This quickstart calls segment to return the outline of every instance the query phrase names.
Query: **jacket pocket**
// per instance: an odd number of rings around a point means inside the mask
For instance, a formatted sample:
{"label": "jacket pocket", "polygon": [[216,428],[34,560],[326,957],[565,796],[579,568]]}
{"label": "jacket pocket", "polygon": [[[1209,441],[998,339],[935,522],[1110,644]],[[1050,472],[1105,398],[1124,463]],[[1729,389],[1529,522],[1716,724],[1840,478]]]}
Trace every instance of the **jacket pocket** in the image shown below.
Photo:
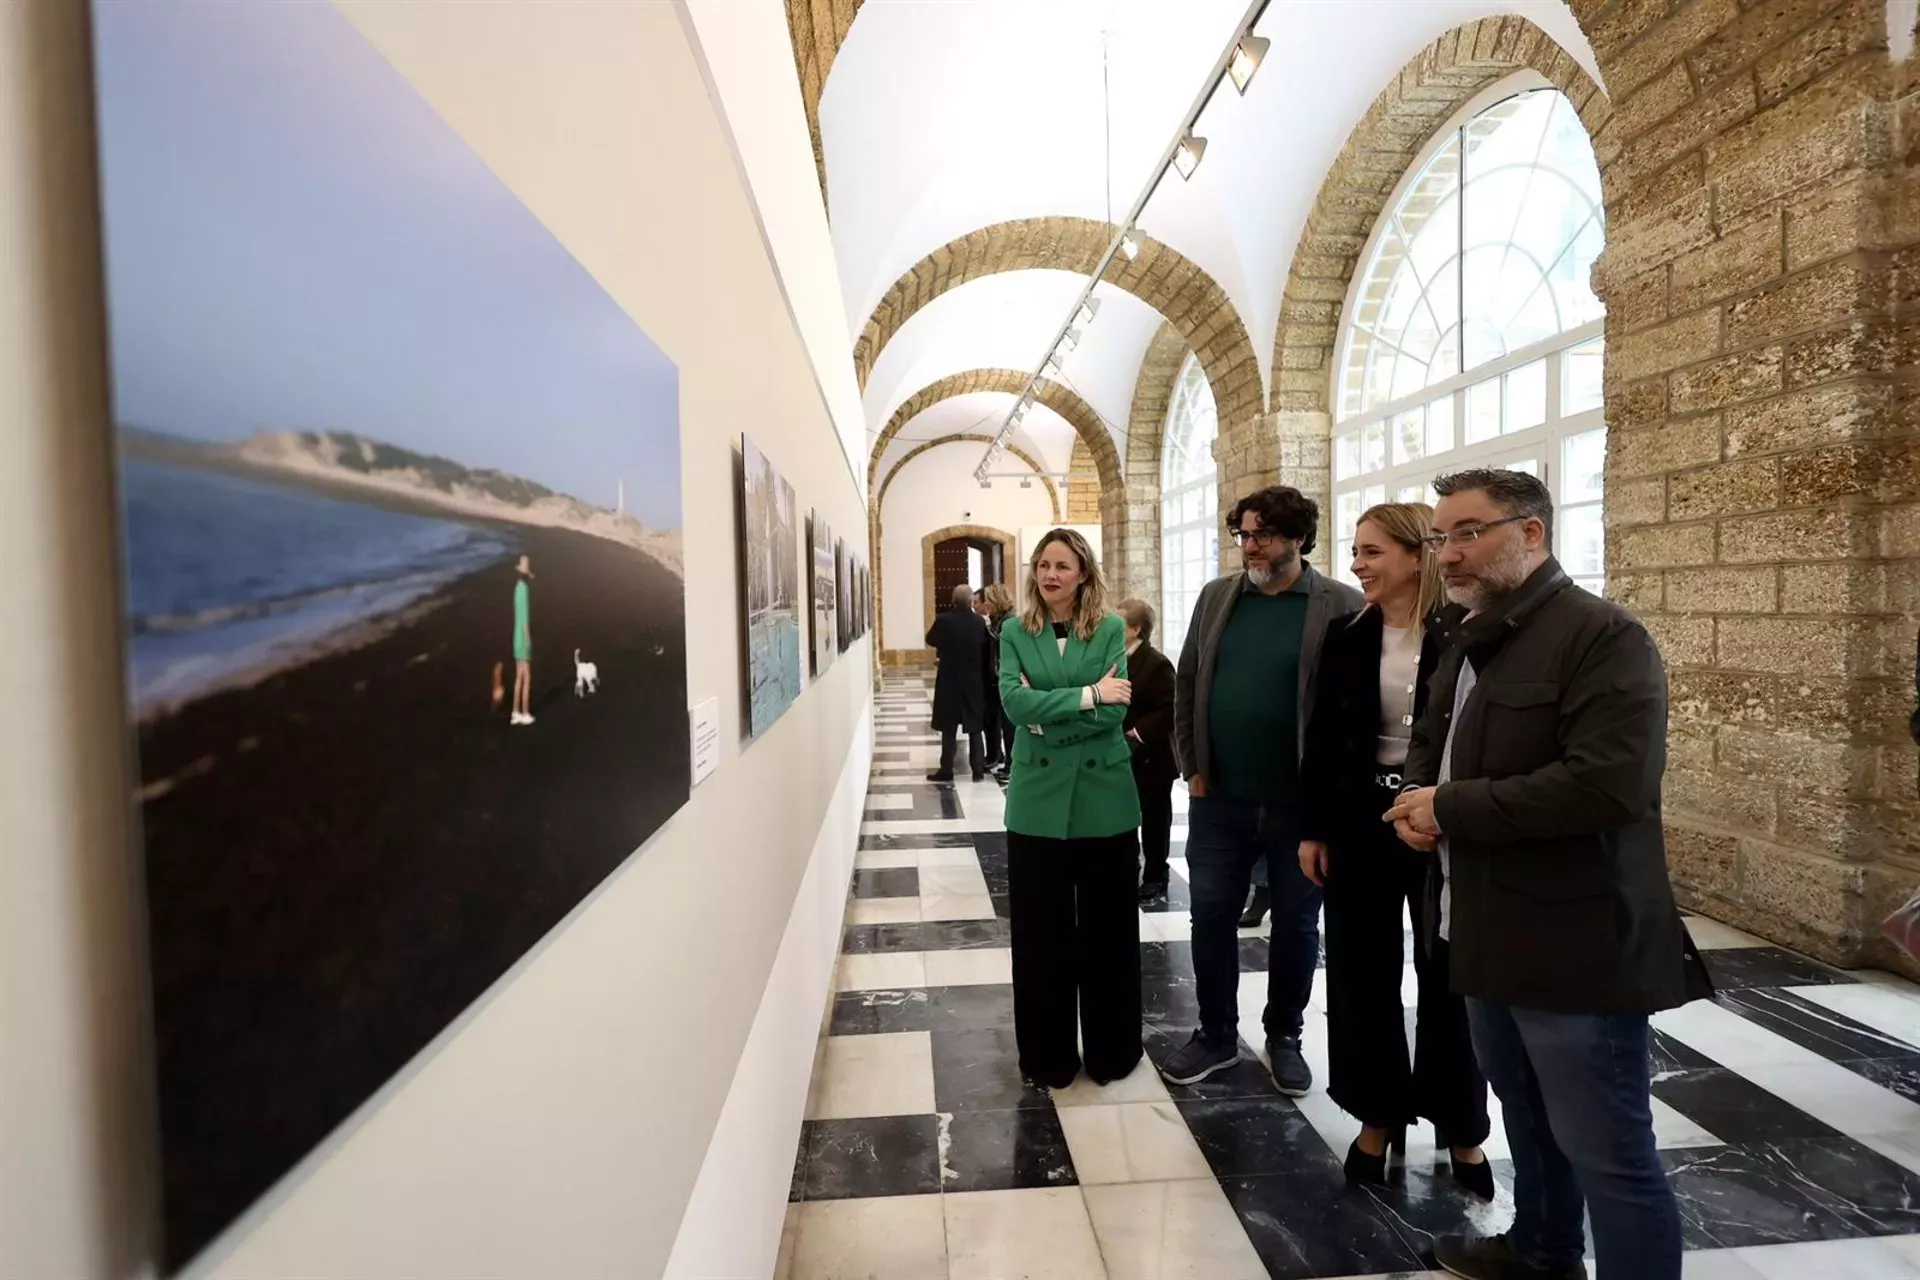
{"label": "jacket pocket", "polygon": [[1557,683],[1546,681],[1493,682],[1476,687],[1475,695],[1482,700],[1481,762],[1486,773],[1496,777],[1529,772],[1550,762],[1557,756],[1560,688]]}
{"label": "jacket pocket", "polygon": [[1108,766],[1124,765],[1131,766],[1133,758],[1131,748],[1126,740],[1123,738],[1116,743],[1108,746],[1100,758],[1103,763]]}
{"label": "jacket pocket", "polygon": [[1503,890],[1543,903],[1571,903],[1610,895],[1616,881],[1609,853],[1590,841],[1572,840],[1548,845],[1527,843],[1510,845],[1487,855],[1490,879]]}

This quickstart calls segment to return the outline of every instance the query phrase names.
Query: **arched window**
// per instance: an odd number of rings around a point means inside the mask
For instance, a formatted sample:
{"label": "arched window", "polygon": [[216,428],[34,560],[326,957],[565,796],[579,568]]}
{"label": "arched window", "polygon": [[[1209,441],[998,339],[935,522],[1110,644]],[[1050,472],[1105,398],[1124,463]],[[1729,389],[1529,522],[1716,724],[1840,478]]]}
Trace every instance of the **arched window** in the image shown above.
{"label": "arched window", "polygon": [[1605,240],[1599,174],[1589,138],[1570,102],[1554,89],[1534,89],[1510,94],[1465,116],[1430,142],[1373,234],[1347,306],[1336,373],[1333,454],[1334,542],[1327,559],[1347,578],[1348,544],[1360,511],[1379,501],[1433,501],[1428,481],[1438,473],[1478,466],[1512,467],[1544,478],[1555,494],[1555,552],[1574,579],[1597,593],[1605,586],[1601,480],[1605,451],[1601,382],[1603,308],[1587,281]]}
{"label": "arched window", "polygon": [[1177,655],[1202,586],[1218,574],[1220,534],[1216,464],[1212,453],[1218,426],[1216,405],[1210,384],[1195,355],[1188,354],[1176,382],[1163,435],[1162,514],[1162,606],[1160,624],[1161,649]]}

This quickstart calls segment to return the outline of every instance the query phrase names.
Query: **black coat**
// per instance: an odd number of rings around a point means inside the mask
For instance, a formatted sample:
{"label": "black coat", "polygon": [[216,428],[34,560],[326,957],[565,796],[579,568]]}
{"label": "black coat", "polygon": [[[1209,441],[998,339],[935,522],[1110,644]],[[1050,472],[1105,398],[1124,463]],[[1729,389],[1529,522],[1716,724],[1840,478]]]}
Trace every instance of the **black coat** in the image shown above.
{"label": "black coat", "polygon": [[[1123,726],[1133,753],[1132,764],[1137,783],[1169,788],[1180,773],[1173,737],[1176,684],[1175,671],[1170,659],[1144,641],[1129,657],[1128,669],[1133,691]],[[1139,741],[1135,742],[1131,734],[1138,733]]]}
{"label": "black coat", "polygon": [[971,734],[985,730],[985,679],[990,660],[989,653],[990,637],[985,621],[969,609],[944,613],[936,618],[926,637],[926,643],[938,656],[933,706],[933,726],[939,730],[957,728]]}
{"label": "black coat", "polygon": [[[1667,680],[1659,652],[1645,628],[1623,609],[1575,585],[1551,558],[1494,609],[1460,624],[1432,679],[1426,714],[1416,722],[1406,773],[1409,786],[1435,783],[1450,728],[1453,735],[1451,781],[1438,789],[1434,812],[1449,841],[1451,876],[1451,980],[1456,993],[1508,1005],[1565,1013],[1650,1013],[1711,994],[1711,983],[1677,911],[1665,859],[1660,786],[1666,760]],[[1454,725],[1453,703],[1463,660],[1472,662],[1478,681]]]}
{"label": "black coat", "polygon": [[1010,614],[1003,614],[996,617],[983,618],[988,634],[987,662],[984,671],[984,704],[986,711],[988,733],[994,732],[1003,714],[998,685],[999,669],[999,637],[1001,629]]}
{"label": "black coat", "polygon": [[[1316,689],[1301,767],[1299,838],[1332,844],[1370,833],[1381,825],[1382,810],[1375,779],[1382,771],[1377,764],[1381,717],[1380,672],[1385,619],[1375,607],[1333,618],[1327,629],[1316,674]],[[1413,715],[1416,721],[1425,710],[1428,686],[1445,648],[1447,635],[1466,610],[1448,605],[1426,621],[1419,659]]]}

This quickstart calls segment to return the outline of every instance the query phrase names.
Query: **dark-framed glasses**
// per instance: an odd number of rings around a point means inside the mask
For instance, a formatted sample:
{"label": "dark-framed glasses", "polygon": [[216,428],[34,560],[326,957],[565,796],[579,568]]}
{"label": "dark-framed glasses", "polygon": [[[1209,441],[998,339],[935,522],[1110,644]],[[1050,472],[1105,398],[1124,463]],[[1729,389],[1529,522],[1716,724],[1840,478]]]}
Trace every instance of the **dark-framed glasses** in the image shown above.
{"label": "dark-framed glasses", "polygon": [[1449,544],[1460,546],[1469,545],[1476,542],[1489,530],[1528,519],[1527,515],[1516,515],[1488,522],[1461,526],[1448,531],[1436,531],[1421,539],[1430,550],[1437,551]]}
{"label": "dark-framed glasses", "polygon": [[1244,546],[1249,544],[1262,548],[1268,547],[1282,538],[1280,532],[1273,530],[1248,531],[1243,529],[1234,529],[1229,532],[1232,539],[1236,544]]}

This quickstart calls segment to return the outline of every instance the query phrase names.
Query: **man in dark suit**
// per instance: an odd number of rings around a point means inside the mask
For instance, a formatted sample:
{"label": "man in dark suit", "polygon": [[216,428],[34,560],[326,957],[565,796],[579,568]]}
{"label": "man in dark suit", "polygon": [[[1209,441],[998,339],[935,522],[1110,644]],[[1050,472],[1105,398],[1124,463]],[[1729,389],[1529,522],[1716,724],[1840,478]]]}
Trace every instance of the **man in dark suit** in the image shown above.
{"label": "man in dark suit", "polygon": [[1127,599],[1116,608],[1125,622],[1132,696],[1123,728],[1133,753],[1132,766],[1142,812],[1143,869],[1138,900],[1146,905],[1164,897],[1168,889],[1172,791],[1179,769],[1173,738],[1176,679],[1172,662],[1150,644],[1156,621],[1152,607],[1141,599]]}
{"label": "man in dark suit", "polygon": [[964,729],[969,738],[969,761],[975,782],[986,778],[985,729],[985,673],[989,659],[989,634],[985,622],[973,610],[973,591],[964,585],[954,588],[950,610],[936,618],[926,637],[926,644],[936,652],[938,662],[933,703],[933,725],[942,735],[942,757],[939,769],[927,776],[933,782],[953,782],[958,730]]}
{"label": "man in dark suit", "polygon": [[1489,1238],[1437,1237],[1434,1256],[1452,1274],[1481,1279],[1585,1280],[1582,1199],[1589,1211],[1600,1277],[1680,1280],[1683,1225],[1655,1144],[1649,1097],[1649,1014],[1711,994],[1710,982],[1674,902],[1664,850],[1660,797],[1667,731],[1667,676],[1652,637],[1628,612],[1574,584],[1550,554],[1553,508],[1547,486],[1521,471],[1477,470],[1439,478],[1433,545],[1452,601],[1470,609],[1436,668],[1403,772],[1408,785],[1386,817],[1410,848],[1435,851],[1442,879],[1428,926],[1449,944],[1451,988],[1466,999],[1476,1057],[1500,1100],[1514,1160],[1517,1215],[1510,1232]]}

